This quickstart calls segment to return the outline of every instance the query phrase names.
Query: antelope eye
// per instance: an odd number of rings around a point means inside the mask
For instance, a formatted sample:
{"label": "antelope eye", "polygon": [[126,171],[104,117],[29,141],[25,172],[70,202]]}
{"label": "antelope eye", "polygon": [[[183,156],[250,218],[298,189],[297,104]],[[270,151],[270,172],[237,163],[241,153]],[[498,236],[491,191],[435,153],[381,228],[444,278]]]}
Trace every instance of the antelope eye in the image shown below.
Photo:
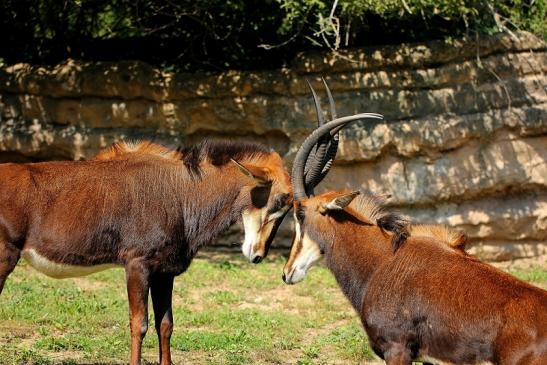
{"label": "antelope eye", "polygon": [[258,208],[262,208],[266,206],[267,204],[271,189],[271,186],[258,186],[254,188],[250,191],[251,196],[252,205]]}

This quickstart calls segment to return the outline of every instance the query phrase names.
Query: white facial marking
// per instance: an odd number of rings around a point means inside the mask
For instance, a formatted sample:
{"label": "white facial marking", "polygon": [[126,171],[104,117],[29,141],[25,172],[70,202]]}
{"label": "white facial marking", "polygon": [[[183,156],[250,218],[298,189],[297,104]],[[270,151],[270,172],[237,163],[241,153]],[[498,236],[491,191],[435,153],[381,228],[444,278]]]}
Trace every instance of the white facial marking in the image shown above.
{"label": "white facial marking", "polygon": [[295,236],[297,240],[301,237],[301,229],[300,224],[296,216],[296,212],[293,213],[293,214],[295,225]]}
{"label": "white facial marking", "polygon": [[303,280],[307,271],[319,261],[322,257],[320,249],[318,245],[307,236],[305,233],[302,239],[302,248],[297,257],[293,263],[293,272],[290,278],[291,283],[295,283],[299,282]]}
{"label": "white facial marking", "polygon": [[22,256],[33,268],[42,273],[53,278],[65,278],[83,276],[107,269],[119,266],[115,264],[104,264],[92,266],[79,266],[53,262],[47,258],[41,255],[33,249],[27,249],[22,251]]}
{"label": "white facial marking", "polygon": [[[309,237],[305,232],[301,242],[301,248],[297,256],[292,263],[292,268],[288,268],[289,270],[286,274],[288,283],[294,284],[303,280],[308,270],[321,259],[322,255],[318,244],[311,239]],[[301,229],[300,224],[296,220],[295,228],[297,241],[301,236]]]}
{"label": "white facial marking", "polygon": [[290,207],[285,207],[273,213],[268,216],[268,221],[271,221],[281,217],[282,216],[287,212]]}
{"label": "white facial marking", "polygon": [[[270,235],[274,225],[273,222],[284,214],[291,207],[285,207],[267,216],[266,215],[266,209],[255,210],[251,212],[245,210],[242,214],[245,236],[242,248],[243,255],[252,262],[256,256],[254,252],[255,246],[260,242],[261,236],[267,235],[266,239]],[[263,226],[263,222],[268,222]]]}
{"label": "white facial marking", "polygon": [[254,258],[253,249],[257,242],[259,238],[259,232],[261,225],[261,216],[260,211],[251,212],[245,211],[242,214],[242,218],[244,227],[244,231],[245,235],[244,240],[242,247],[242,251],[245,256],[252,262]]}

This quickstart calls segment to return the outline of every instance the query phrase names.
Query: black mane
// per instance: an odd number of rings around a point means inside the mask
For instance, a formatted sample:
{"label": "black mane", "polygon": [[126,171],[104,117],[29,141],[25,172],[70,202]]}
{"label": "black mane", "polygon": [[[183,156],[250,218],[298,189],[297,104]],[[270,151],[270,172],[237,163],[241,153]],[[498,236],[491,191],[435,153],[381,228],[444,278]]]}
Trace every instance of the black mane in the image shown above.
{"label": "black mane", "polygon": [[392,233],[392,246],[395,253],[406,241],[410,234],[408,230],[409,220],[398,212],[389,208],[385,196],[378,196],[365,192],[361,192],[361,194],[356,198],[354,207],[362,214],[369,218],[373,222],[375,221],[378,227],[383,231],[387,231]]}
{"label": "black mane", "polygon": [[177,149],[182,155],[181,159],[191,173],[198,176],[200,175],[200,170],[199,166],[202,161],[206,159],[210,161],[213,166],[221,166],[227,164],[232,159],[236,160],[249,159],[263,155],[269,154],[270,150],[264,145],[257,143],[241,141],[221,140],[205,140],[195,145],[184,147],[180,147]]}

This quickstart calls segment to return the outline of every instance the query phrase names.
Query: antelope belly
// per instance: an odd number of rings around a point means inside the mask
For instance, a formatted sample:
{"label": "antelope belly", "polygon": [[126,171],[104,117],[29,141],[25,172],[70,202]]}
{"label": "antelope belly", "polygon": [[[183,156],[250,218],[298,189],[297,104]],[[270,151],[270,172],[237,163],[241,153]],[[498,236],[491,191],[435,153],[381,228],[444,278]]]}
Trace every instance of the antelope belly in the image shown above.
{"label": "antelope belly", "polygon": [[43,256],[33,249],[22,250],[22,256],[29,264],[31,266],[38,271],[52,278],[64,278],[84,276],[100,271],[118,266],[115,264],[103,264],[91,266],[80,266],[54,262]]}

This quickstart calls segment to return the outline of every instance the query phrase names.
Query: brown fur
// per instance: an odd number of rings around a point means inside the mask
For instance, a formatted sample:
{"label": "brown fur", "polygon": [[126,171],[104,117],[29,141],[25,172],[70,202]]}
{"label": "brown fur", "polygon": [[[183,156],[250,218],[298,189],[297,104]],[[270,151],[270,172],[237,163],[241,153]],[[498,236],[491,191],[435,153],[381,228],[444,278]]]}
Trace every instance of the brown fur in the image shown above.
{"label": "brown fur", "polygon": [[[151,292],[161,350],[161,365],[170,364],[169,340],[172,330],[171,294],[173,278],[187,269],[198,249],[212,240],[242,216],[243,211],[270,211],[291,205],[290,179],[280,156],[260,145],[228,142],[206,142],[176,152],[149,142],[136,143],[119,143],[100,153],[92,160],[72,162],[50,162],[31,164],[0,164],[0,294],[7,277],[14,268],[22,253],[36,252],[54,263],[82,267],[109,264],[125,266],[131,319],[130,325],[132,340],[131,365],[139,364],[141,343],[148,326],[147,304],[148,293]],[[266,254],[282,216],[265,229],[258,246],[262,258]],[[259,187],[254,177],[247,176],[229,159],[237,159],[240,164],[261,175],[256,178],[270,183]]]}
{"label": "brown fur", "polygon": [[[397,364],[410,365],[412,360],[425,357],[458,364],[472,364],[487,362],[503,365],[532,365],[547,364],[547,292],[515,278],[493,267],[449,247],[462,247],[456,235],[437,227],[418,227],[394,253],[392,249],[392,240],[379,226],[363,223],[362,219],[355,219],[351,209],[320,214],[320,208],[338,194],[331,192],[296,203],[297,217],[303,230],[325,255],[326,263],[346,295],[360,316],[374,351],[390,365]],[[297,254],[297,245],[293,243],[290,258]],[[290,272],[291,268],[285,268],[285,272]]]}

